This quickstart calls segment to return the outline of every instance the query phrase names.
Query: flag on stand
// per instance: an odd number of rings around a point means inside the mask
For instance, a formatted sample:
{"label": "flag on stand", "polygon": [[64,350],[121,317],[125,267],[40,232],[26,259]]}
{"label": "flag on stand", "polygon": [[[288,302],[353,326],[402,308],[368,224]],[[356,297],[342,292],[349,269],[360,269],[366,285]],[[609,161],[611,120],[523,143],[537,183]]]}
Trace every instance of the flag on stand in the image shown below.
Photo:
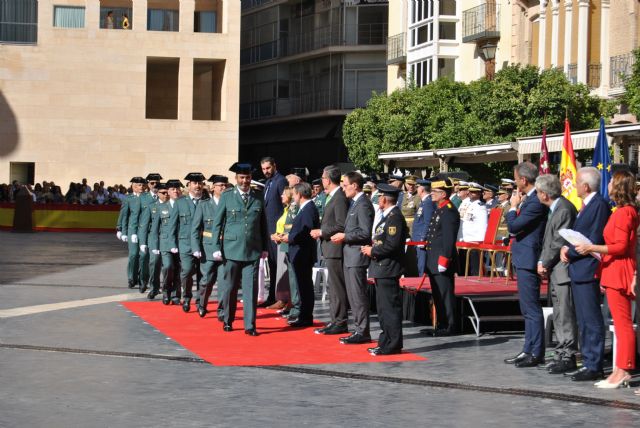
{"label": "flag on stand", "polygon": [[565,119],[565,127],[560,167],[560,180],[562,187],[562,195],[575,205],[579,211],[582,207],[582,201],[578,195],[576,186],[577,172],[576,161],[571,138],[570,127],[568,119]]}
{"label": "flag on stand", "polygon": [[541,146],[541,153],[539,167],[539,174],[550,174],[551,172],[549,166],[549,155],[546,142],[546,125],[543,129],[543,132]]}
{"label": "flag on stand", "polygon": [[593,160],[593,164],[601,173],[601,183],[599,191],[605,200],[609,200],[608,190],[608,186],[611,176],[611,160],[610,158],[608,142],[605,130],[604,118],[601,117],[600,122],[600,128],[594,152]]}

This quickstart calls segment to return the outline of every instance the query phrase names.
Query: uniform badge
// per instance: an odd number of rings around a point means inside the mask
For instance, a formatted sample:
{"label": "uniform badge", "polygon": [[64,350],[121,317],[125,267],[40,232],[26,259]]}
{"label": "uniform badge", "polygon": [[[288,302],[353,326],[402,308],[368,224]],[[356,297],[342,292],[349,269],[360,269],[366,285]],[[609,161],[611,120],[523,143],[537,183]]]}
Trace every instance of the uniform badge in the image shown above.
{"label": "uniform badge", "polygon": [[388,232],[390,236],[394,236],[396,233],[396,228],[395,226],[391,226],[388,228]]}

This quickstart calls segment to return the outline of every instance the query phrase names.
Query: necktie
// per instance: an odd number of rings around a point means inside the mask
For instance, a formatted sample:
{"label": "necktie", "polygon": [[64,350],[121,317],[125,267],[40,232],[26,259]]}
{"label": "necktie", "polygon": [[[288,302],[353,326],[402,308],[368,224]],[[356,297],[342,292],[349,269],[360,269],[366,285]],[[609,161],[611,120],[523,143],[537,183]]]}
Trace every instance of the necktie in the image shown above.
{"label": "necktie", "polygon": [[242,193],[241,196],[244,204],[246,205],[248,201],[248,193]]}
{"label": "necktie", "polygon": [[327,205],[331,199],[332,197],[332,195],[330,194],[328,194],[326,199],[325,201],[325,205]]}
{"label": "necktie", "polygon": [[266,201],[267,195],[268,195],[271,183],[271,179],[269,179],[266,184],[264,196]]}
{"label": "necktie", "polygon": [[193,202],[196,207],[198,203],[198,199],[195,199],[194,197]]}

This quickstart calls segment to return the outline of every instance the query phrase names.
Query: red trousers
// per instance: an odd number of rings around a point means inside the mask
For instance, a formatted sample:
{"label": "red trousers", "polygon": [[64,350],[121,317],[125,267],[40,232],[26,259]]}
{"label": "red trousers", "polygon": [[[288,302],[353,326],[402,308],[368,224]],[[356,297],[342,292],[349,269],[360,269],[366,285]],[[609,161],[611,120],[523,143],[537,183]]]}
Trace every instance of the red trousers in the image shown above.
{"label": "red trousers", "polygon": [[615,366],[621,369],[628,370],[635,368],[635,333],[633,329],[631,309],[631,298],[623,294],[617,289],[606,288],[606,296],[614,323],[616,340],[616,357]]}

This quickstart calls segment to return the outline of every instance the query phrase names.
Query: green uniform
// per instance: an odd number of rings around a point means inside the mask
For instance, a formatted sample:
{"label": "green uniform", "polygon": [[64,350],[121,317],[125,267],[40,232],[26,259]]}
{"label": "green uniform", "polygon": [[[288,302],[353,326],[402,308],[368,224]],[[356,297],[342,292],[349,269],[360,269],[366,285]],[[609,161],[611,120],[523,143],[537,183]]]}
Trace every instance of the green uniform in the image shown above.
{"label": "green uniform", "polygon": [[214,252],[221,251],[224,263],[224,272],[225,292],[223,300],[224,310],[224,322],[229,325],[234,321],[237,302],[238,288],[242,285],[244,311],[244,330],[250,330],[255,329],[255,325],[257,302],[259,260],[262,252],[266,252],[268,247],[268,232],[262,194],[250,189],[245,203],[238,188],[234,187],[225,191],[221,197],[218,209],[215,214],[213,231],[214,243]]}
{"label": "green uniform", "polygon": [[141,215],[138,236],[139,240],[139,244],[147,246],[146,254],[149,258],[149,279],[152,292],[158,294],[160,287],[161,259],[160,254],[153,254],[150,250],[149,240],[153,219],[158,213],[159,200],[153,200],[146,209],[143,210]]}
{"label": "green uniform", "polygon": [[[213,260],[214,247],[213,228],[214,215],[218,207],[213,197],[199,202],[196,208],[192,222],[191,229],[191,247],[193,251],[200,251],[202,255],[200,259],[200,268],[202,276],[202,285],[200,295],[200,305],[206,310],[213,286],[218,278],[222,278],[222,262]],[[219,303],[224,292],[222,281],[218,281],[218,300],[219,302],[217,311],[220,318],[223,314],[223,305]]]}
{"label": "green uniform", "polygon": [[171,213],[174,209],[171,205],[170,201],[163,203],[158,203],[156,207],[156,214],[152,219],[152,223],[151,230],[149,234],[148,244],[150,252],[154,250],[160,251],[162,263],[161,274],[161,281],[165,298],[169,298],[173,297],[179,300],[180,294],[180,289],[179,285],[180,277],[180,262],[178,253],[171,253],[172,248],[178,249],[177,236],[171,230]]}
{"label": "green uniform", "polygon": [[400,208],[402,213],[405,218],[407,225],[409,229],[409,234],[411,234],[414,219],[418,209],[421,204],[421,200],[416,191],[413,195],[406,192],[404,192]]}
{"label": "green uniform", "polygon": [[314,204],[315,204],[318,211],[320,220],[322,219],[325,203],[326,205],[326,200],[327,196],[325,192],[320,192],[313,200]]}
{"label": "green uniform", "polygon": [[138,196],[134,194],[128,195],[125,199],[119,217],[120,226],[122,234],[128,237],[128,263],[127,274],[130,287],[137,285],[146,286],[148,279],[149,272],[148,265],[149,262],[148,253],[141,253],[139,248],[138,235],[141,216],[143,212],[154,199],[147,193],[143,193]]}
{"label": "green uniform", "polygon": [[459,208],[462,202],[462,199],[456,194],[455,194],[450,198],[450,202],[454,205],[456,209]]}

